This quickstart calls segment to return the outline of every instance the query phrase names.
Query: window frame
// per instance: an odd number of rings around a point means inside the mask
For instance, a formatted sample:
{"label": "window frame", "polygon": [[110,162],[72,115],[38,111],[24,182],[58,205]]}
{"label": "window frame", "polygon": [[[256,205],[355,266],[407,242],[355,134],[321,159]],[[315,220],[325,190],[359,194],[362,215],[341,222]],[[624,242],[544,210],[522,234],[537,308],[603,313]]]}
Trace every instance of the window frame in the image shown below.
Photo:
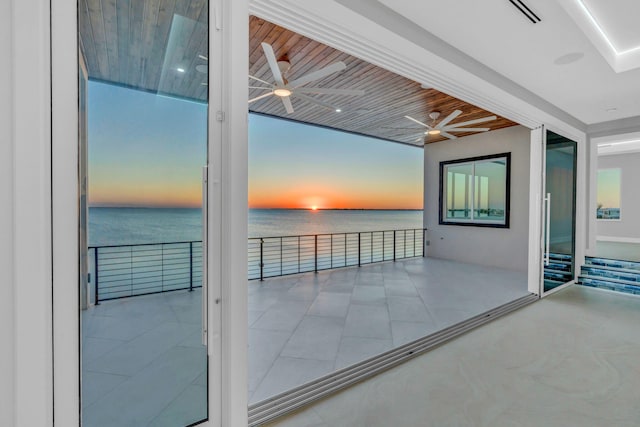
{"label": "window frame", "polygon": [[[510,228],[510,206],[511,174],[511,152],[510,152],[460,159],[441,161],[439,167],[439,225],[444,225],[467,226],[489,228]],[[471,187],[473,193],[475,186],[475,163],[499,158],[505,158],[506,162],[505,185],[505,216],[504,223],[489,222],[472,219],[460,219],[454,220],[446,218],[444,214],[447,205],[446,198],[444,180],[444,173],[445,167],[452,165],[459,165],[467,163],[472,165],[474,181]],[[471,210],[473,214],[475,199],[473,194],[471,200],[472,203]]]}

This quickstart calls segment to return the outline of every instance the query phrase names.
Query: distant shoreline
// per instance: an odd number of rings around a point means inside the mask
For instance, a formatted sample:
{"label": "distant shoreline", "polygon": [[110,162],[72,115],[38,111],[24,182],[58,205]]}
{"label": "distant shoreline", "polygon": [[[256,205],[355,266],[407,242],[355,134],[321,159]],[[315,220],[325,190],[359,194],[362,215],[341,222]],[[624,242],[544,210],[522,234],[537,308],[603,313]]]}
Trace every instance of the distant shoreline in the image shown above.
{"label": "distant shoreline", "polygon": [[[424,209],[402,208],[318,208],[317,211],[421,211]],[[197,207],[159,207],[137,206],[89,206],[89,208],[114,209],[201,209]],[[310,208],[249,208],[249,210],[288,210],[313,211]]]}

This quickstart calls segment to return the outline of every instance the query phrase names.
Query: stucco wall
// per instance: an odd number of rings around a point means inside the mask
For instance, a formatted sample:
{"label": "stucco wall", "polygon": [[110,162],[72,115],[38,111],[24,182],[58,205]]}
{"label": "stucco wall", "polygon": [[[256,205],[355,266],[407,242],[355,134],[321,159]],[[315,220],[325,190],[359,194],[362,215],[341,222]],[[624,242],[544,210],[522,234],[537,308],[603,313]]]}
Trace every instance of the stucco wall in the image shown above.
{"label": "stucco wall", "polygon": [[[529,190],[529,158],[530,130],[521,126],[515,126],[510,128],[475,135],[450,141],[427,144],[424,151],[424,199],[425,203],[424,224],[427,229],[429,245],[426,249],[429,257],[447,259],[526,272],[528,265]],[[439,199],[439,162],[444,161],[502,153],[511,151],[511,177],[510,228],[506,229],[450,225],[438,225]]]}

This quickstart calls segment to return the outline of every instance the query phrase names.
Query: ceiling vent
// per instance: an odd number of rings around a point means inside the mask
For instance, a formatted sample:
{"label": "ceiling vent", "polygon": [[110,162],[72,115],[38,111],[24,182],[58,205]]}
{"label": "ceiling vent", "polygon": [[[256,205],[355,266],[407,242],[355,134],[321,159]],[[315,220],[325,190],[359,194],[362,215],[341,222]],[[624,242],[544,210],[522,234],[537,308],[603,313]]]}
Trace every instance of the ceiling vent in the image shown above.
{"label": "ceiling vent", "polygon": [[541,22],[541,18],[538,17],[523,1],[519,0],[508,0],[514,6],[528,19],[535,24]]}

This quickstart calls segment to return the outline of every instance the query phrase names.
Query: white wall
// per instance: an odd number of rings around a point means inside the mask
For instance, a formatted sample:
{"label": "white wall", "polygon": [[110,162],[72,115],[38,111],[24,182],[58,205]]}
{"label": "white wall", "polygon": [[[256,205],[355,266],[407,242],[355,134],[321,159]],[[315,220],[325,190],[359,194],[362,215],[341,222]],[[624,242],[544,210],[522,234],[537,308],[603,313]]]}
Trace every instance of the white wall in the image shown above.
{"label": "white wall", "polygon": [[[0,344],[0,426],[14,426],[14,379],[13,375],[14,365],[14,335],[13,250],[13,147],[12,92],[11,77],[12,67],[2,66],[0,70]],[[11,58],[12,31],[11,24],[11,3],[3,0],[0,4],[0,58]]]}
{"label": "white wall", "polygon": [[597,235],[599,236],[640,239],[640,197],[638,197],[638,185],[640,182],[640,153],[628,153],[626,154],[599,156],[597,167],[598,169],[621,168],[621,221],[597,221]]}
{"label": "white wall", "polygon": [[[475,135],[455,140],[424,145],[424,205],[424,224],[428,231],[429,245],[426,250],[429,257],[448,259],[527,272],[528,261],[529,203],[529,184],[530,130],[520,125],[508,128]],[[506,229],[438,224],[439,202],[439,162],[495,154],[511,151],[511,175],[510,228]]]}

